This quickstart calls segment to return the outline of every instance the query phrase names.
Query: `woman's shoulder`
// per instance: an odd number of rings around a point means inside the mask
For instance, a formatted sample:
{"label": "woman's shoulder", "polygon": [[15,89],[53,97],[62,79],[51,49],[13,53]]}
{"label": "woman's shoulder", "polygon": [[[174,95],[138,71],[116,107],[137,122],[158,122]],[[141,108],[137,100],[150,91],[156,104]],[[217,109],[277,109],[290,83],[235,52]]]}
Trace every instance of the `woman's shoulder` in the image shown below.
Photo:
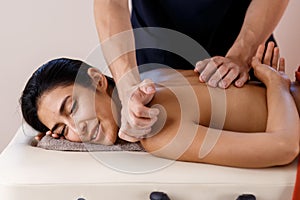
{"label": "woman's shoulder", "polygon": [[198,80],[199,83],[198,77],[198,73],[197,73],[192,70],[178,70],[166,67],[164,68],[160,68],[152,69],[148,71],[143,71],[145,72],[141,73],[141,77],[143,80],[146,79],[150,79],[155,82],[155,83],[165,85],[163,84],[170,85],[175,85],[173,84],[180,85],[184,85],[187,83],[189,83],[189,80]]}

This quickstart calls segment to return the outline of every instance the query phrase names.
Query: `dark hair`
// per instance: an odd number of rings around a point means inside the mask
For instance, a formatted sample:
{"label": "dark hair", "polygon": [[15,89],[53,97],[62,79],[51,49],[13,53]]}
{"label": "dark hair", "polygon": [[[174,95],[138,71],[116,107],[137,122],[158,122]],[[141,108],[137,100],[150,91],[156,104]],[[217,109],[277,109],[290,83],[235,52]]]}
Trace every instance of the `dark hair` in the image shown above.
{"label": "dark hair", "polygon": [[[88,69],[92,67],[86,63],[79,60],[75,60],[67,58],[58,58],[50,61],[38,68],[33,74],[28,81],[23,91],[20,101],[23,118],[24,118],[26,122],[36,130],[40,132],[45,132],[49,130],[39,119],[37,113],[38,107],[37,103],[39,98],[47,91],[49,91],[59,86],[68,86],[74,84],[75,82],[85,87],[92,87],[92,81],[90,77],[87,72]],[[110,86],[114,86],[114,82],[112,78],[106,77]]]}

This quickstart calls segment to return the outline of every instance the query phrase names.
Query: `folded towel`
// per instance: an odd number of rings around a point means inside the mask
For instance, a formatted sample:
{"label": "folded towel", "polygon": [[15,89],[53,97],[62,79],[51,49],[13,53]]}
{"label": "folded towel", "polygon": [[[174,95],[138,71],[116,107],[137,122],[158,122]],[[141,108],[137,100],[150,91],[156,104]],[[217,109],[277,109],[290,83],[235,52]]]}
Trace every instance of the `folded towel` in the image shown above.
{"label": "folded towel", "polygon": [[114,145],[109,146],[97,144],[85,143],[72,142],[65,139],[56,139],[50,136],[45,135],[41,140],[37,142],[33,142],[33,145],[43,149],[61,151],[85,151],[83,152],[90,151],[145,151],[144,149],[139,142],[133,143],[128,142],[120,139],[118,139]]}

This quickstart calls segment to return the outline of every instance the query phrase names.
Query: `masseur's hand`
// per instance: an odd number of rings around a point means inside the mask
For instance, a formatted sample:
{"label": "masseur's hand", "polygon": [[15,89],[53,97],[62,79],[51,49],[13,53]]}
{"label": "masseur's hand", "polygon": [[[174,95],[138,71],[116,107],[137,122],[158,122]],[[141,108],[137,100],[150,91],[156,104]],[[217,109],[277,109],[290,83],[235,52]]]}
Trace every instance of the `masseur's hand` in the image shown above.
{"label": "masseur's hand", "polygon": [[[132,142],[134,142],[146,137],[151,131],[151,127],[157,120],[157,115],[159,114],[159,110],[155,108],[150,108],[145,106],[150,102],[154,96],[156,91],[154,83],[151,80],[147,79],[137,85],[129,89],[125,87],[126,92],[121,99],[122,103],[121,118],[121,126],[118,134],[120,138]],[[117,89],[120,90],[120,85]]]}
{"label": "masseur's hand", "polygon": [[200,73],[199,78],[200,82],[206,82],[209,86],[214,87],[226,88],[230,86],[230,84],[234,82],[234,85],[238,87],[242,87],[249,78],[249,73],[250,67],[245,63],[240,62],[238,59],[230,58],[232,57],[226,57],[216,56],[214,57],[197,62],[194,71]]}

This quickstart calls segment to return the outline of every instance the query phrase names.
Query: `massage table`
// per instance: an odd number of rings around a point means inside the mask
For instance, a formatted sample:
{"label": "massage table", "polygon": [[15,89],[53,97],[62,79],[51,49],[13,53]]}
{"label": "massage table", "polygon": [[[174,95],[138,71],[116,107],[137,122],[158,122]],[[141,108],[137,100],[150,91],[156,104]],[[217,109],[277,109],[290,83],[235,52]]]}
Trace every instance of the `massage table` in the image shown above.
{"label": "massage table", "polygon": [[240,194],[254,194],[257,200],[288,200],[292,199],[297,169],[297,160],[287,166],[262,169],[250,169],[226,167],[207,164],[172,161],[155,157],[145,152],[128,152],[124,151],[102,152],[76,152],[47,150],[32,146],[31,142],[34,134],[33,130],[21,127],[17,132],[14,138],[1,154],[0,159],[0,200],[97,200],[102,199],[147,200],[152,192],[162,192],[168,195],[171,200],[235,200]]}

